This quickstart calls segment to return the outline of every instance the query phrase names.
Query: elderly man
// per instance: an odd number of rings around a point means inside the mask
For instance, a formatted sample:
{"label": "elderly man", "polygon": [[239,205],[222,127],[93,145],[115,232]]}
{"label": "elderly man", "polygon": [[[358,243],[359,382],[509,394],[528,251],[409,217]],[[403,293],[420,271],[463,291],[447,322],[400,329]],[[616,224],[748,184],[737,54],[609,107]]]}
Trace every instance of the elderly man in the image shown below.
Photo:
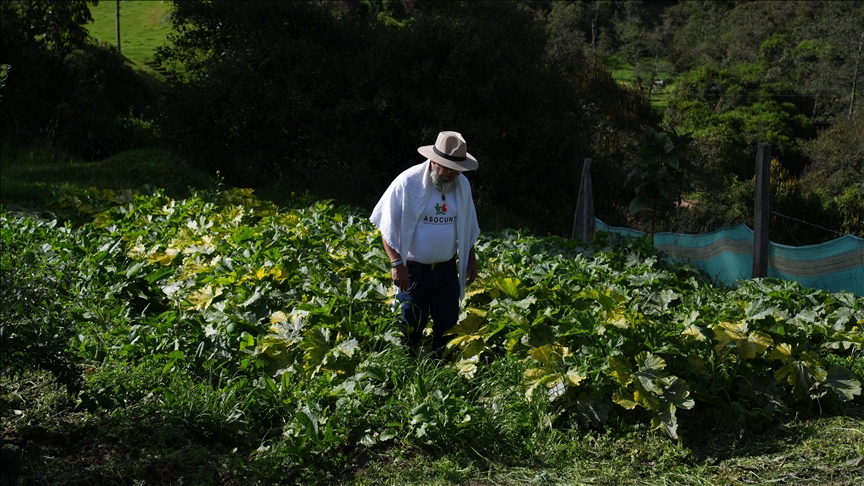
{"label": "elderly man", "polygon": [[408,169],[393,181],[373,210],[371,220],[382,233],[383,246],[391,262],[391,278],[399,291],[397,297],[401,303],[403,321],[408,330],[407,340],[412,347],[418,347],[429,316],[433,321],[432,353],[439,356],[447,341],[443,334],[457,323],[466,287],[477,278],[474,244],[480,233],[469,182],[462,172],[477,169],[478,163],[467,151],[467,145],[461,134],[451,131],[444,131],[439,134],[435,144],[418,148],[418,152],[428,160]]}

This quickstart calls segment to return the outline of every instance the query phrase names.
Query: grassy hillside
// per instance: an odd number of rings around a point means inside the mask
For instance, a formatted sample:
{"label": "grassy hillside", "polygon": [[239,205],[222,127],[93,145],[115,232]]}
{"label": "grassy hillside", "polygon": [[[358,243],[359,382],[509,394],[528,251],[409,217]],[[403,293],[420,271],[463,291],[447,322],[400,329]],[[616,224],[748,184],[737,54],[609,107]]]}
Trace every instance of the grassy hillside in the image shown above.
{"label": "grassy hillside", "polygon": [[61,194],[81,196],[91,187],[118,191],[126,189],[140,190],[144,185],[163,188],[175,197],[187,197],[190,188],[202,189],[215,186],[216,179],[190,166],[170,152],[158,149],[144,149],[128,151],[100,161],[87,161],[70,156],[60,151],[44,147],[17,148],[6,145],[0,147],[0,169],[3,175],[0,179],[0,204],[7,210],[38,210]]}
{"label": "grassy hillside", "polygon": [[[171,2],[154,0],[148,1],[136,1],[122,0],[120,4],[120,24],[121,52],[128,58],[136,63],[141,65],[154,60],[155,48],[163,44],[166,40],[167,34],[171,31],[170,14]],[[108,43],[116,46],[117,42],[116,29],[116,1],[103,1],[96,6],[91,6],[91,13],[94,19],[93,23],[88,25],[89,33],[99,41]]]}

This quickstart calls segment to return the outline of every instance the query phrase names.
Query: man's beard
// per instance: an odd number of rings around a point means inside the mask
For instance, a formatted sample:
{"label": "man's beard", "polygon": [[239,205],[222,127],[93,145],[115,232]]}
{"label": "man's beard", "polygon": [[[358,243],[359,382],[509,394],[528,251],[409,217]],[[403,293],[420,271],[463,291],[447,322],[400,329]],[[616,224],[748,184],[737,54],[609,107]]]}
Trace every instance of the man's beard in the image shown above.
{"label": "man's beard", "polygon": [[448,194],[454,190],[457,184],[458,180],[458,176],[451,181],[450,182],[446,182],[438,176],[437,172],[434,169],[430,171],[430,176],[434,186],[443,194]]}

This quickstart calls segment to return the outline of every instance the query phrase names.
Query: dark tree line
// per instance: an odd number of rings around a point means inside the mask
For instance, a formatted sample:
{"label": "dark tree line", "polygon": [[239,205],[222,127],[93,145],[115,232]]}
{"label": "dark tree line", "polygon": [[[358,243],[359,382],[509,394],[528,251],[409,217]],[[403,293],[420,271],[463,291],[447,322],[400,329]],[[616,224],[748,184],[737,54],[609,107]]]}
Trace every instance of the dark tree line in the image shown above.
{"label": "dark tree line", "polygon": [[[243,177],[273,178],[324,188],[369,208],[394,176],[408,165],[420,162],[415,147],[432,141],[441,129],[462,131],[482,166],[471,177],[483,217],[501,224],[530,225],[547,232],[567,233],[583,158],[591,156],[594,138],[612,138],[618,152],[623,150],[622,136],[660,119],[639,95],[612,82],[608,73],[581,53],[547,55],[545,27],[516,2],[416,2],[411,21],[382,21],[368,9],[337,9],[338,4],[326,2],[177,2],[173,20],[176,30],[170,46],[159,51],[163,64],[184,66],[184,81],[166,102],[165,135],[188,156],[224,172],[241,173]],[[609,181],[623,180],[623,161],[608,157]],[[610,185],[610,194],[619,196],[613,208],[620,218],[624,189]]]}
{"label": "dark tree line", "polygon": [[[161,61],[176,71],[180,82],[158,88],[143,82],[111,47],[94,45],[85,35],[91,1],[2,0],[2,63],[12,65],[0,104],[4,143],[49,143],[86,157],[97,158],[146,143],[170,147],[207,170],[219,170],[235,184],[281,183],[315,188],[321,194],[369,208],[394,174],[419,160],[414,150],[444,128],[462,131],[482,167],[470,176],[487,226],[529,226],[542,232],[568,234],[583,159],[593,157],[597,214],[609,224],[637,226],[647,224],[627,211],[633,192],[623,184],[635,161],[639,135],[645,125],[692,134],[692,207],[667,212],[658,229],[699,232],[750,221],[756,144],[766,141],[774,144],[777,211],[820,222],[838,231],[864,234],[862,168],[861,77],[864,41],[864,9],[857,2],[637,1],[495,1],[361,0],[286,2],[174,1],[172,41],[158,51]],[[771,239],[792,244],[823,241],[833,236],[792,223],[792,229]],[[612,55],[632,65],[637,79],[628,88],[613,80],[604,62]],[[649,107],[658,81],[675,82],[664,113]]]}

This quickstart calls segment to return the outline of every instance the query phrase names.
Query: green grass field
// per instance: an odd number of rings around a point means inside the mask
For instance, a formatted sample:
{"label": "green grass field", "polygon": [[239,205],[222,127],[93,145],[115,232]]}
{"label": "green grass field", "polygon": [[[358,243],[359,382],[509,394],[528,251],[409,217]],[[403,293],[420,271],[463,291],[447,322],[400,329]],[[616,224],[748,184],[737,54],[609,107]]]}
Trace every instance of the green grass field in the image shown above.
{"label": "green grass field", "polygon": [[[620,83],[632,87],[637,87],[637,82],[634,67],[619,57],[613,55],[604,59],[604,63],[609,68],[613,78]],[[673,85],[676,81],[675,77],[669,75],[665,73],[660,73],[657,78],[664,81],[664,86],[659,88],[655,87],[651,94],[651,105],[657,110],[662,111],[666,109]],[[651,61],[650,58],[645,61]]]}
{"label": "green grass field", "polygon": [[[171,2],[159,0],[141,1],[122,0],[120,4],[120,23],[121,53],[134,62],[141,65],[154,60],[155,48],[165,43],[168,34],[171,30],[170,14]],[[108,1],[104,0],[96,6],[91,6],[91,13],[95,22],[88,24],[89,33],[98,41],[117,46],[116,17],[116,1]]]}

